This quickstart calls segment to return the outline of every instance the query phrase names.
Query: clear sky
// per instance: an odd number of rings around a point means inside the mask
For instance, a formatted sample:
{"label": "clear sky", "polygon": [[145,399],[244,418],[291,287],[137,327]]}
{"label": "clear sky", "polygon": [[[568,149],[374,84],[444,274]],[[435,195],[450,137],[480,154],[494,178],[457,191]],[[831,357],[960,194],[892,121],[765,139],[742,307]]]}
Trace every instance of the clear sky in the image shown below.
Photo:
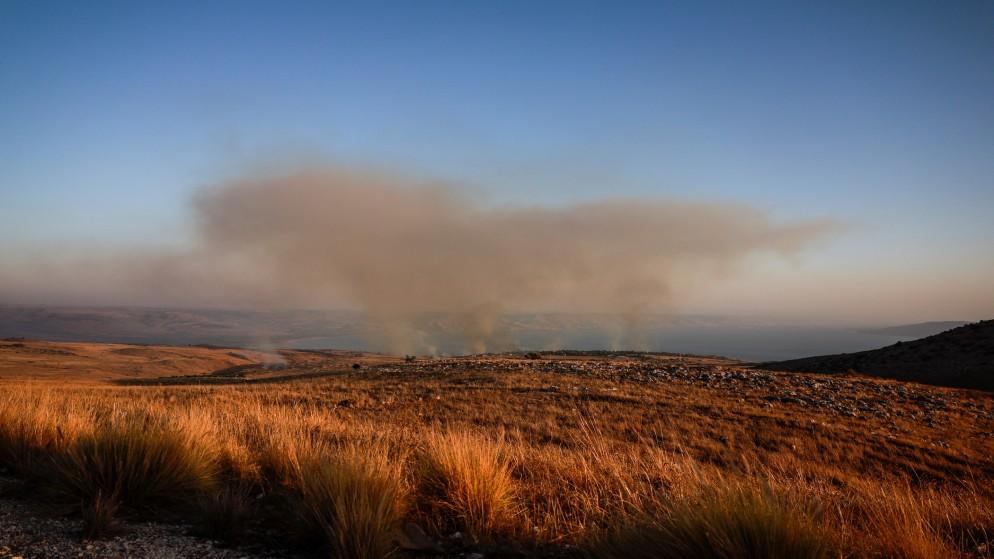
{"label": "clear sky", "polygon": [[188,233],[189,197],[197,188],[253,169],[319,162],[382,169],[460,183],[484,191],[494,204],[564,205],[606,197],[661,197],[749,204],[783,221],[825,216],[848,224],[846,231],[790,261],[763,260],[736,279],[687,301],[687,310],[714,312],[777,312],[829,319],[864,318],[878,312],[882,321],[992,318],[994,305],[994,3],[986,0],[939,2],[395,2],[52,2],[0,1],[0,239],[0,257],[62,242],[106,246],[183,243]]}

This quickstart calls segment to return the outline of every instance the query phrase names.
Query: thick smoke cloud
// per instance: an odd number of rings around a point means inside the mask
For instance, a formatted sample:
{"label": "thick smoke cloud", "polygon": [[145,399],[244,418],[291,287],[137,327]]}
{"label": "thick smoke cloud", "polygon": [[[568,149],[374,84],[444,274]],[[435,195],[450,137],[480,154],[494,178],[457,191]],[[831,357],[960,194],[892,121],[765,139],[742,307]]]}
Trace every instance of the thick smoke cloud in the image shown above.
{"label": "thick smoke cloud", "polygon": [[508,311],[604,312],[620,315],[635,330],[640,312],[670,309],[681,292],[715,276],[733,273],[753,253],[767,251],[791,255],[827,233],[834,225],[823,221],[776,225],[761,210],[722,204],[632,199],[603,200],[566,207],[491,207],[446,186],[415,184],[371,174],[325,169],[287,175],[237,181],[204,189],[194,199],[195,245],[190,251],[123,256],[102,263],[106,280],[129,293],[151,292],[173,303],[278,307],[359,306],[370,318],[370,329],[396,352],[432,350],[420,325],[428,313],[440,313],[457,322],[467,340],[467,351],[502,349],[511,343],[496,318]]}

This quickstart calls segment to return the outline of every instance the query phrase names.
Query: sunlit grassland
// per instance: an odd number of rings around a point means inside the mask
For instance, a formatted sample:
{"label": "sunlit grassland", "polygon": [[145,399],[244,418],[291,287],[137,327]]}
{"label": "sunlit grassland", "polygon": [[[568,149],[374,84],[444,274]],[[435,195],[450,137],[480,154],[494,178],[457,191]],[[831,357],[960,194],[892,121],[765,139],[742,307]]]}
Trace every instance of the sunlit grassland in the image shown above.
{"label": "sunlit grassland", "polygon": [[[483,551],[527,550],[604,557],[983,557],[994,526],[994,494],[990,486],[990,462],[964,455],[982,456],[989,442],[934,452],[907,439],[872,437],[873,424],[825,425],[821,417],[802,422],[789,414],[762,412],[704,391],[612,385],[608,399],[539,391],[549,381],[472,373],[449,378],[341,377],[252,386],[127,387],[95,384],[7,382],[0,393],[0,464],[45,499],[77,506],[92,536],[111,530],[116,518],[128,516],[182,518],[210,537],[238,540],[256,521],[281,529],[290,548],[323,550],[335,557],[383,557],[396,552],[399,534],[412,522],[440,541],[457,531]],[[950,426],[967,420],[950,416]]]}

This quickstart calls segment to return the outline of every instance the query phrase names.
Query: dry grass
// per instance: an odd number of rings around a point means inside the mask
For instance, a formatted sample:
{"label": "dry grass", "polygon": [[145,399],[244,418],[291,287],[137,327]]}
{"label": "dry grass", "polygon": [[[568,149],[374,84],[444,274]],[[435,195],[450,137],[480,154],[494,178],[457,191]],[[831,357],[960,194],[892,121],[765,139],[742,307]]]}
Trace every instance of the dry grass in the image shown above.
{"label": "dry grass", "polygon": [[0,463],[21,477],[30,478],[37,476],[48,466],[48,457],[62,453],[80,435],[92,430],[94,421],[92,415],[94,410],[77,401],[62,400],[54,401],[52,392],[45,390],[38,391],[27,385],[7,393],[7,397],[0,401]]}
{"label": "dry grass", "polygon": [[394,548],[393,533],[401,517],[404,491],[401,483],[400,468],[391,461],[387,453],[381,450],[351,448],[305,457],[299,465],[296,473],[297,507],[308,526],[323,536],[334,557],[362,559],[377,559],[388,556]]}
{"label": "dry grass", "polygon": [[196,528],[198,533],[216,540],[225,540],[235,542],[241,540],[244,534],[246,524],[254,513],[250,488],[244,484],[232,483],[221,486],[217,491],[207,493],[201,496],[197,502]]}
{"label": "dry grass", "polygon": [[600,545],[598,555],[607,558],[650,557],[662,559],[828,559],[840,548],[822,522],[823,516],[816,501],[779,494],[767,486],[761,487],[745,484],[720,484],[707,487],[692,498],[672,499],[656,503],[634,515],[627,524],[608,536]]}
{"label": "dry grass", "polygon": [[943,392],[950,401],[928,427],[911,416],[847,419],[811,409],[770,408],[758,393],[676,384],[651,385],[553,374],[486,372],[456,368],[414,376],[404,372],[350,371],[326,378],[243,386],[122,386],[64,383],[0,382],[0,465],[62,502],[78,503],[94,535],[113,526],[115,514],[154,515],[163,508],[185,513],[213,537],[241,537],[237,530],[263,524],[285,531],[294,546],[318,546],[339,557],[385,557],[394,551],[394,529],[406,522],[416,522],[441,541],[456,530],[476,536],[483,550],[507,547],[562,554],[567,547],[607,557],[988,557],[994,526],[994,443],[981,434],[994,432],[992,422],[971,410],[990,404],[980,396]]}
{"label": "dry grass", "polygon": [[219,460],[204,431],[203,423],[195,424],[189,421],[171,421],[148,415],[125,414],[121,416],[102,420],[89,433],[79,436],[64,448],[53,454],[44,479],[58,495],[88,504],[104,499],[134,508],[163,504],[170,505],[183,503],[217,489],[219,473]]}
{"label": "dry grass", "polygon": [[473,539],[492,542],[498,535],[506,535],[513,527],[514,518],[518,513],[516,501],[517,486],[511,472],[511,465],[501,444],[462,432],[432,433],[427,437],[427,444],[417,458],[416,474],[419,490],[416,503],[424,512],[431,526],[442,533],[461,531]]}
{"label": "dry grass", "polygon": [[[940,491],[933,488],[915,488],[907,484],[894,484],[882,485],[869,482],[858,483],[842,514],[859,533],[853,538],[858,542],[866,542],[868,555],[909,559],[923,559],[937,557],[955,557],[966,551],[986,548],[990,541],[990,535],[994,534],[994,511],[989,500],[980,498],[977,489],[969,489]],[[885,539],[877,536],[886,533]]]}
{"label": "dry grass", "polygon": [[106,496],[99,492],[87,503],[83,503],[81,507],[81,514],[83,522],[82,536],[86,539],[92,539],[107,536],[117,531],[119,527],[116,517],[120,504],[115,496]]}

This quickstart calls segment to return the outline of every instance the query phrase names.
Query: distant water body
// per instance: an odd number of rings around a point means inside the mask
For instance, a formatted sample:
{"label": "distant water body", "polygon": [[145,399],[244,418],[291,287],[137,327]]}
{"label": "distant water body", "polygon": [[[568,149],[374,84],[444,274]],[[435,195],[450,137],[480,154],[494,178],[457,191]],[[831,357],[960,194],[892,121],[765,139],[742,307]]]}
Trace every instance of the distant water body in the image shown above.
{"label": "distant water body", "polygon": [[[933,322],[871,329],[839,326],[797,326],[773,319],[698,315],[646,316],[641,328],[619,337],[619,318],[608,315],[516,314],[502,317],[494,327],[501,346],[490,345],[488,350],[638,350],[725,356],[750,361],[782,360],[817,355],[861,351],[927,336],[963,324],[959,322]],[[162,344],[211,344],[246,347],[388,351],[381,340],[389,338],[356,311],[231,311],[196,309],[160,309],[121,307],[67,307],[0,305],[0,337],[23,337],[52,340]],[[470,346],[463,335],[465,322],[451,315],[435,314],[421,317],[409,326],[424,343],[414,352],[457,355],[467,353]]]}

